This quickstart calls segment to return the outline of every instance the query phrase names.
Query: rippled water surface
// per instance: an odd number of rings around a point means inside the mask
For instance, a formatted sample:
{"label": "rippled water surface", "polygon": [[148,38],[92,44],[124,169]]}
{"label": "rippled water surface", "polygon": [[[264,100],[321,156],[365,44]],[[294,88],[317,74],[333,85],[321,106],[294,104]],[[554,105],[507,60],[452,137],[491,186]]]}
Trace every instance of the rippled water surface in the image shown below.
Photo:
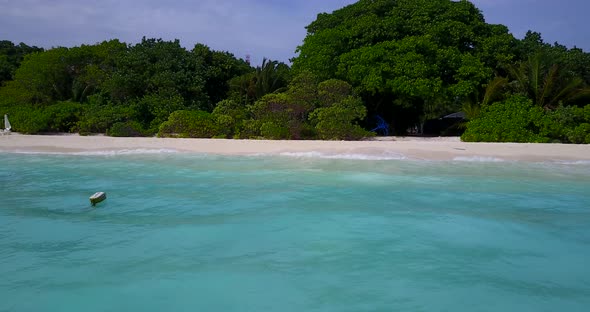
{"label": "rippled water surface", "polygon": [[[420,162],[397,160],[322,159],[311,157],[221,157],[165,153],[132,155],[42,155],[0,154],[0,311],[588,311],[590,304],[590,165],[464,162]],[[96,191],[106,191],[109,199],[92,209],[87,198]]]}

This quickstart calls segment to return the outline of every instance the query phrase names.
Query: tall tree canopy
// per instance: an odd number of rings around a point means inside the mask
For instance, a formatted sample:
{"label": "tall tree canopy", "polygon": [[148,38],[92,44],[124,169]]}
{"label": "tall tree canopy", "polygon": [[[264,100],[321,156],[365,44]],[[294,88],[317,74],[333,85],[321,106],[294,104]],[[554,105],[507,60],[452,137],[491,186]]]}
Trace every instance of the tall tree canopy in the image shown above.
{"label": "tall tree canopy", "polygon": [[402,131],[408,126],[424,118],[431,117],[460,108],[462,100],[476,91],[493,77],[494,73],[502,69],[502,64],[509,62],[514,58],[517,42],[505,26],[487,24],[479,10],[469,1],[431,0],[361,0],[356,3],[345,7],[330,14],[319,14],[316,20],[307,27],[308,34],[303,43],[297,50],[299,54],[293,61],[293,71],[310,70],[324,79],[337,78],[350,82],[364,99],[370,113],[382,114]]}
{"label": "tall tree canopy", "polygon": [[[199,109],[211,112],[219,101],[225,99],[229,90],[229,79],[255,71],[246,61],[235,58],[231,53],[215,51],[202,44],[198,44],[190,51],[181,46],[179,40],[148,39],[144,37],[139,44],[130,45],[114,40],[71,48],[59,47],[36,53],[27,54],[5,85],[0,88],[0,107],[4,107],[6,112],[12,112],[18,124],[23,125],[31,109],[38,110],[36,115],[44,115],[43,119],[28,123],[41,125],[27,132],[34,132],[43,130],[62,131],[103,132],[117,122],[134,121],[133,128],[142,127],[150,133],[155,133],[160,125],[173,111],[187,109]],[[64,114],[75,115],[67,118],[81,120],[77,126],[46,127],[47,120],[56,120],[55,111],[63,110]],[[0,57],[0,67],[2,62],[7,57]],[[1,41],[0,48],[6,45]]]}
{"label": "tall tree canopy", "polygon": [[40,52],[44,50],[35,46],[29,46],[23,43],[16,45],[10,41],[6,40],[2,40],[0,43],[0,86],[2,86],[4,82],[8,81],[12,79],[15,71],[20,65],[25,55],[36,52]]}

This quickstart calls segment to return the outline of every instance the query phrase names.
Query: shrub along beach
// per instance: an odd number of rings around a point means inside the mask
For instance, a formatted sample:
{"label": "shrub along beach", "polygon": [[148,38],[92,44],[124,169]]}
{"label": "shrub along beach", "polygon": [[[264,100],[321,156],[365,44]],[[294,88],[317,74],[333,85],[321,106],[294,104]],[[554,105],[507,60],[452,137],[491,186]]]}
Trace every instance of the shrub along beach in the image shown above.
{"label": "shrub along beach", "polygon": [[[523,39],[516,39],[505,26],[486,23],[481,12],[469,1],[431,0],[361,1],[328,14],[320,14],[307,28],[307,35],[290,65],[266,59],[256,67],[228,52],[215,51],[200,43],[188,51],[178,42],[143,38],[139,44],[126,44],[115,39],[95,44],[68,48],[57,47],[46,50],[8,41],[0,41],[0,112],[9,114],[14,131],[27,134],[67,132],[84,135],[101,133],[111,136],[152,136],[190,138],[285,139],[356,140],[387,133],[433,135],[462,134],[462,140],[473,142],[509,142],[590,143],[590,54],[580,49],[545,43],[539,33],[529,31]],[[461,118],[449,123],[440,122],[444,116],[460,112]],[[376,130],[379,117],[385,122]]]}

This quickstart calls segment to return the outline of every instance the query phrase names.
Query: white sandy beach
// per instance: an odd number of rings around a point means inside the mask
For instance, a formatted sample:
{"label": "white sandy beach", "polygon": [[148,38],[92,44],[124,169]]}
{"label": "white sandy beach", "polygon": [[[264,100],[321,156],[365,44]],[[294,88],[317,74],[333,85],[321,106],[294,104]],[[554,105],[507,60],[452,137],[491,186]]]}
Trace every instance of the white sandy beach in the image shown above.
{"label": "white sandy beach", "polygon": [[150,138],[120,138],[101,136],[56,135],[28,135],[13,134],[0,137],[0,152],[16,153],[87,153],[139,151],[156,151],[160,150],[184,152],[230,155],[280,154],[285,155],[316,155],[339,158],[397,159],[436,160],[482,160],[497,161],[502,160],[515,161],[590,161],[590,145],[542,144],[496,143],[470,143],[460,142],[459,138],[383,138],[367,141],[288,141],[254,140],[194,139]]}

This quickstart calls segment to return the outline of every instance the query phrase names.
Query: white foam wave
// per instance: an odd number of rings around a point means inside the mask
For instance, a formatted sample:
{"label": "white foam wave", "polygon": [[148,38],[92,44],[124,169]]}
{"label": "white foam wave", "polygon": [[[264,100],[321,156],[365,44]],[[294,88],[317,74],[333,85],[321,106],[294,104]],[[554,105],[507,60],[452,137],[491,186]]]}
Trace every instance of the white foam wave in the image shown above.
{"label": "white foam wave", "polygon": [[575,161],[555,161],[555,163],[565,165],[590,165],[590,160],[579,160]]}
{"label": "white foam wave", "polygon": [[504,162],[505,160],[501,158],[485,156],[459,156],[453,158],[453,161],[477,162]]}
{"label": "white foam wave", "polygon": [[27,151],[19,150],[13,151],[13,153],[22,154],[28,154],[51,155],[67,155],[90,156],[106,156],[129,155],[156,154],[166,154],[179,153],[179,150],[169,149],[122,149],[120,150],[97,150],[93,151],[71,152],[39,151]]}
{"label": "white foam wave", "polygon": [[92,151],[88,151],[73,153],[71,154],[77,155],[92,156],[96,155],[97,156],[107,156],[126,155],[130,155],[153,154],[165,154],[178,153],[179,151],[172,149],[125,149],[121,150],[114,150]]}
{"label": "white foam wave", "polygon": [[283,156],[301,158],[311,158],[332,159],[355,160],[402,160],[406,159],[406,155],[394,153],[376,154],[370,154],[348,153],[327,153],[317,152],[311,151],[313,152],[283,152],[278,155]]}

